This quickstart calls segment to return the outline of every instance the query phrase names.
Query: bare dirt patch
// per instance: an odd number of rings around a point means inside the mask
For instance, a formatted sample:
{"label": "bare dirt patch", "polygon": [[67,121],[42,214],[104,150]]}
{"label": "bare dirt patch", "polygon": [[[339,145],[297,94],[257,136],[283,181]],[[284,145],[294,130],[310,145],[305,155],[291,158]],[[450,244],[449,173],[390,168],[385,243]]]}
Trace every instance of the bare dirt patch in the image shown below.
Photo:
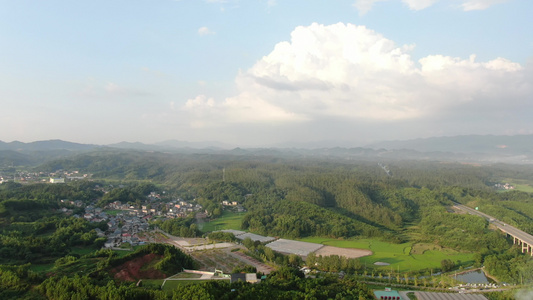
{"label": "bare dirt patch", "polygon": [[317,256],[320,255],[325,256],[329,256],[334,255],[343,256],[347,258],[357,258],[365,256],[372,255],[372,251],[363,249],[348,248],[344,248],[329,246],[324,246],[315,252]]}
{"label": "bare dirt patch", "polygon": [[123,281],[136,281],[140,279],[162,279],[166,277],[166,275],[160,271],[150,267],[157,260],[161,259],[162,256],[154,254],[148,254],[134,259],[133,259],[115,268],[110,271],[114,278]]}

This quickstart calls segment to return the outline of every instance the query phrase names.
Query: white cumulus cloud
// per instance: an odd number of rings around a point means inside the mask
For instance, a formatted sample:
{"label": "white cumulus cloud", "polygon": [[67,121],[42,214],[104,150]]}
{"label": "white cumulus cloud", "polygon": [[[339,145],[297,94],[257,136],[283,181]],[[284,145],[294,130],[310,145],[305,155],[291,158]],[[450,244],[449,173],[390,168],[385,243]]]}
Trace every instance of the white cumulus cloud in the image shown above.
{"label": "white cumulus cloud", "polygon": [[410,9],[415,10],[421,10],[426,8],[432,5],[438,1],[439,0],[402,0],[402,2],[408,5]]}
{"label": "white cumulus cloud", "polygon": [[211,30],[207,27],[203,26],[205,27],[200,27],[197,32],[198,32],[199,35],[202,36],[215,34],[215,32]]}
{"label": "white cumulus cloud", "polygon": [[493,5],[501,3],[507,2],[510,0],[465,0],[461,5],[461,6],[465,11],[478,10],[483,10],[488,8]]}
{"label": "white cumulus cloud", "polygon": [[188,101],[181,109],[186,112],[191,120],[191,127],[217,127],[230,124],[295,124],[307,124],[311,127],[323,125],[325,120],[348,126],[367,124],[413,122],[433,120],[450,120],[466,114],[472,119],[504,114],[518,107],[528,107],[528,98],[533,92],[531,73],[527,68],[504,58],[499,58],[479,63],[474,55],[464,59],[445,55],[429,55],[415,62],[410,55],[413,45],[399,45],[377,32],[362,26],[340,23],[327,26],[315,23],[309,26],[299,26],[292,32],[290,41],[279,42],[270,53],[259,60],[248,70],[240,72],[235,81],[238,92],[234,96],[219,100],[202,95]]}

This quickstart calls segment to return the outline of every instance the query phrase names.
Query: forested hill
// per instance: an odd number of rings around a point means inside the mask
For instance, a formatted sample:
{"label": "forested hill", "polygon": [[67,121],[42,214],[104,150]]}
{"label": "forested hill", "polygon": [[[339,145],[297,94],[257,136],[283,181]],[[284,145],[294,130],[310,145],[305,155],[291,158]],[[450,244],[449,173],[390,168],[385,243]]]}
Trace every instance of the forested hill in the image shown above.
{"label": "forested hill", "polygon": [[386,236],[391,238],[408,224],[422,220],[431,207],[442,207],[456,201],[460,202],[477,201],[497,201],[499,196],[491,186],[502,178],[531,177],[526,167],[484,166],[445,163],[410,161],[379,163],[365,160],[325,159],[301,156],[296,160],[274,155],[200,154],[180,154],[115,150],[93,152],[50,162],[40,167],[42,171],[73,170],[93,174],[93,178],[120,181],[150,181],[164,186],[189,199],[197,199],[211,215],[221,214],[223,200],[235,201],[243,205],[248,211],[242,228],[258,233],[283,236],[292,238],[317,235],[337,237],[364,236]]}

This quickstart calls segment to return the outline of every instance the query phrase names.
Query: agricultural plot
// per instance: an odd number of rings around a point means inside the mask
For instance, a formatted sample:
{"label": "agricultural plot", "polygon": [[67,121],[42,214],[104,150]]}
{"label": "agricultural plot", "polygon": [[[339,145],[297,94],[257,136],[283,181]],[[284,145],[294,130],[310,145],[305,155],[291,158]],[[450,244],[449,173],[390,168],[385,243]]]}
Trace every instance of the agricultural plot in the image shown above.
{"label": "agricultural plot", "polygon": [[318,250],[323,247],[323,245],[314,243],[298,241],[282,239],[280,239],[266,245],[268,247],[275,251],[283,253],[296,254],[296,255],[305,256],[312,252],[316,252]]}
{"label": "agricultural plot", "polygon": [[[414,271],[426,269],[436,269],[441,267],[441,261],[445,259],[450,259],[455,262],[470,263],[473,259],[473,254],[469,253],[464,253],[431,244],[415,244],[411,243],[395,244],[370,239],[348,240],[341,240],[316,237],[301,239],[307,242],[320,243],[329,246],[344,248],[366,249],[371,251],[372,255],[361,257],[359,261],[368,266],[373,265],[380,270],[400,270],[401,272]],[[389,265],[381,266],[375,264],[381,262]]]}
{"label": "agricultural plot", "polygon": [[241,222],[244,217],[245,213],[236,213],[224,211],[220,217],[218,218],[202,224],[200,230],[203,232],[210,232],[218,230],[227,229],[237,229],[241,228]]}
{"label": "agricultural plot", "polygon": [[[507,178],[502,181],[504,182],[508,182],[512,185],[513,185],[515,189],[521,191],[531,193],[533,192],[533,189],[532,182],[528,180],[515,179],[511,178]],[[502,190],[505,191],[507,190]]]}

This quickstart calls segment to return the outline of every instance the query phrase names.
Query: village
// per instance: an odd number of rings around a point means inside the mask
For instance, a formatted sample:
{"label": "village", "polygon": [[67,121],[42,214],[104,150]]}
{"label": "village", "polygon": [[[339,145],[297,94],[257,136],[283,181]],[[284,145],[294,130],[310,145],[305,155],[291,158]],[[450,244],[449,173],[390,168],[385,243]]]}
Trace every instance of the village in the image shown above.
{"label": "village", "polygon": [[53,172],[45,172],[41,171],[37,172],[33,172],[20,170],[16,170],[15,168],[6,168],[0,171],[0,184],[6,182],[31,183],[42,183],[46,182],[53,183],[64,183],[69,181],[73,181],[87,179],[91,178],[93,174],[82,174],[78,171],[74,171],[60,170]]}
{"label": "village", "polygon": [[[160,201],[158,193],[152,192],[148,197],[146,202],[139,207],[119,201],[115,201],[103,207],[98,207],[93,204],[85,206],[83,215],[73,214],[73,208],[62,207],[60,211],[74,217],[83,218],[87,221],[97,223],[102,222],[106,222],[107,226],[107,230],[95,229],[98,236],[106,239],[104,246],[106,248],[118,248],[120,249],[129,248],[150,242],[149,238],[143,234],[151,228],[149,222],[155,218],[163,219],[182,218],[194,213],[204,215],[202,205],[189,203],[180,198],[166,202]],[[83,207],[83,202],[79,200],[60,200],[66,206]]]}

